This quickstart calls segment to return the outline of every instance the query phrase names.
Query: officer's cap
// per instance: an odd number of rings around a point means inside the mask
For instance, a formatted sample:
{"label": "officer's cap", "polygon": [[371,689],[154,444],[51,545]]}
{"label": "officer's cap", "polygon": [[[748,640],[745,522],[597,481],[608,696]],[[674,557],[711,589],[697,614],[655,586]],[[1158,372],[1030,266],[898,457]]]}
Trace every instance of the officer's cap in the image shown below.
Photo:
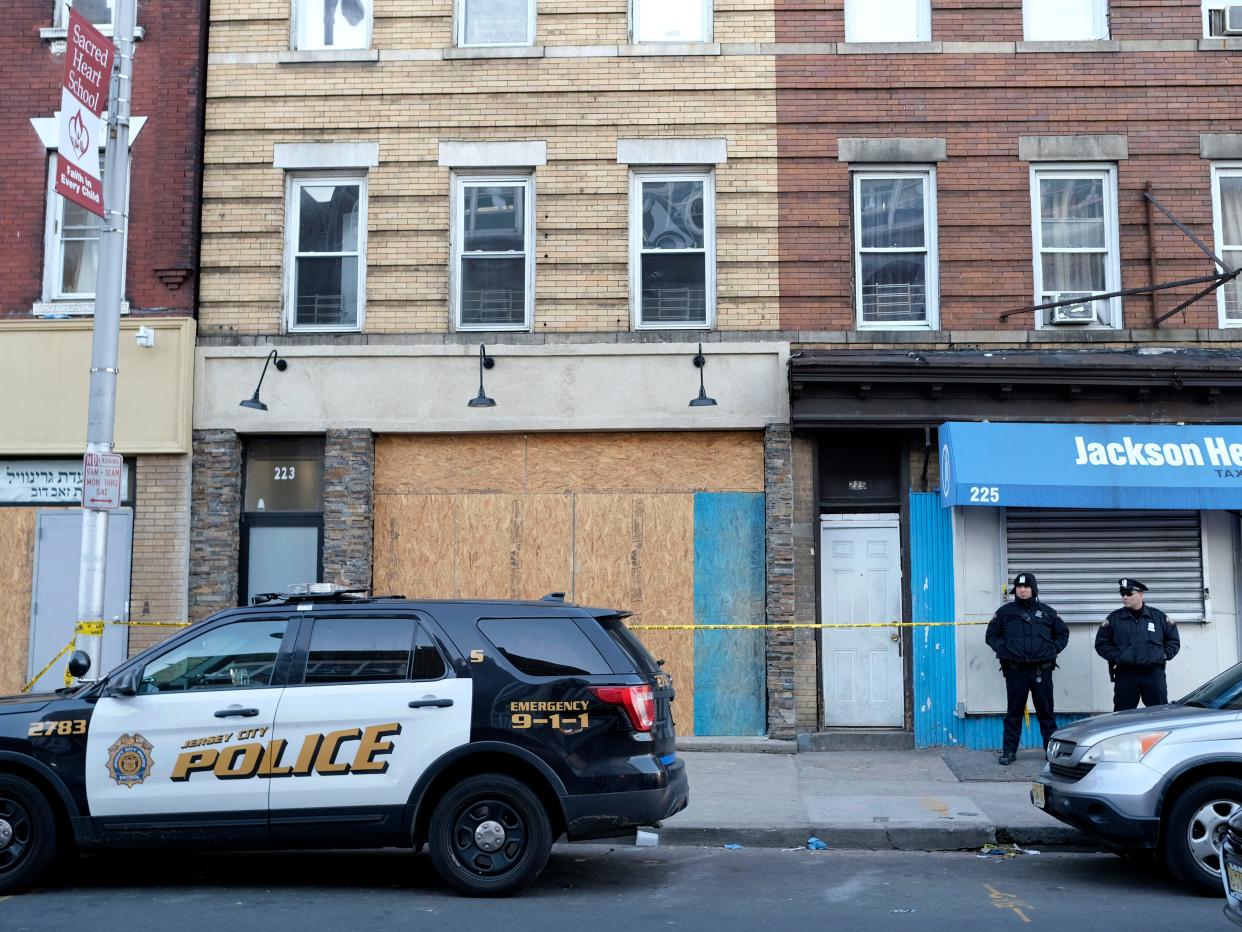
{"label": "officer's cap", "polygon": [[1118,580],[1119,590],[1130,590],[1140,592],[1144,592],[1148,591],[1148,587],[1142,582],[1132,578],[1123,578]]}

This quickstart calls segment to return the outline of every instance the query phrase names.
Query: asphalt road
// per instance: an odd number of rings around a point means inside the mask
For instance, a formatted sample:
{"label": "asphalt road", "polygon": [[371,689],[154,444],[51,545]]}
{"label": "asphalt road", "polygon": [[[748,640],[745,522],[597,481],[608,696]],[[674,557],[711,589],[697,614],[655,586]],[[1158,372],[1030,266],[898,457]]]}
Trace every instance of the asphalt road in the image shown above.
{"label": "asphalt road", "polygon": [[1123,929],[1150,931],[1235,928],[1221,915],[1223,901],[1189,896],[1149,867],[1106,854],[1046,853],[1005,860],[980,858],[974,853],[932,853],[683,848],[638,849],[559,845],[542,879],[522,897],[505,900],[471,900],[456,896],[440,884],[427,857],[403,852],[339,852],[185,855],[119,854],[73,862],[54,883],[32,893],[0,899],[0,931],[9,932],[74,928],[128,932],[139,929],[227,932],[342,929],[346,931],[479,929],[532,930],[692,929],[873,930],[1056,929],[1062,932]]}

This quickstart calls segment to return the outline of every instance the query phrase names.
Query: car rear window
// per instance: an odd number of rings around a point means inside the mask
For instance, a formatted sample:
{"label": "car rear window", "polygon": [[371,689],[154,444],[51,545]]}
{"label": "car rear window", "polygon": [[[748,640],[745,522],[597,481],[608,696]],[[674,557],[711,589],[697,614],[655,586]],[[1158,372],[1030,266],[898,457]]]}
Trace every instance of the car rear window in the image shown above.
{"label": "car rear window", "polygon": [[526,618],[522,619],[485,619],[478,622],[479,630],[519,672],[532,676],[597,675],[611,672],[604,658],[571,618]]}
{"label": "car rear window", "polygon": [[658,665],[644,645],[618,616],[605,616],[597,619],[603,628],[622,651],[634,663],[636,672],[647,674],[660,672]]}
{"label": "car rear window", "polygon": [[437,679],[445,674],[444,662],[425,632],[411,618],[316,618],[310,640],[304,683],[309,684],[393,681],[412,679]]}

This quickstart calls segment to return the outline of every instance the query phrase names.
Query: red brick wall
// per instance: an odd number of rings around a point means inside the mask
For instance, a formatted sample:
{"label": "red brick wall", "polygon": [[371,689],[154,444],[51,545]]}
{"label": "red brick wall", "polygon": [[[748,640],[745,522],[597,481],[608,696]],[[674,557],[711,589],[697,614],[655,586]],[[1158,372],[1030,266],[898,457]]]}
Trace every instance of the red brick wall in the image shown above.
{"label": "red brick wall", "polygon": [[[204,0],[138,0],[138,23],[146,32],[135,51],[133,114],[149,118],[131,149],[130,229],[128,243],[126,294],[132,313],[193,314],[197,252],[200,125]],[[48,41],[40,38],[38,29],[51,26],[52,0],[10,0],[5,5],[5,28],[0,31],[0,85],[3,95],[0,118],[0,217],[0,317],[29,317],[33,303],[41,300],[48,155],[29,120],[33,117],[50,117],[59,107],[65,54],[53,54]],[[191,270],[179,287],[171,288],[156,273],[178,268]]]}
{"label": "red brick wall", "polygon": [[[937,169],[942,329],[1030,329],[1032,314],[997,321],[1000,311],[1031,303],[1033,288],[1029,165],[1018,158],[1019,135],[1128,134],[1130,158],[1118,164],[1119,203],[1123,288],[1144,285],[1152,280],[1144,186],[1151,181],[1156,197],[1206,241],[1212,242],[1210,163],[1199,156],[1199,133],[1241,132],[1242,53],[1187,51],[1095,53],[1091,54],[950,54],[783,56],[777,60],[780,171],[782,328],[854,329],[849,167],[837,160],[838,137],[946,137],[949,157]],[[1113,38],[1127,40],[1197,39],[1201,34],[1200,0],[1112,2]],[[990,4],[933,0],[933,39],[947,41],[1020,40],[1021,0]],[[784,42],[842,39],[843,3],[778,1],[778,33]],[[1163,281],[1207,274],[1211,265],[1188,239],[1157,215],[1158,278]],[[1216,328],[1218,319],[1215,298],[1205,299],[1164,326]],[[1154,319],[1152,298],[1130,298],[1123,307],[1126,327],[1150,327]],[[1161,310],[1171,310],[1181,299],[1168,294],[1158,299]]]}

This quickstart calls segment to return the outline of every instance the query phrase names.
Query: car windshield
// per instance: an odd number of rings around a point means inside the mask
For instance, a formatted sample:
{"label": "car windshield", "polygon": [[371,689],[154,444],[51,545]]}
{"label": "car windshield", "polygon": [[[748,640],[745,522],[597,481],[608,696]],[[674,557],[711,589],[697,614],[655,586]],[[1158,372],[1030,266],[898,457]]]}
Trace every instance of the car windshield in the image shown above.
{"label": "car windshield", "polygon": [[1222,710],[1242,710],[1242,662],[1223,672],[1182,699],[1180,704],[1198,707]]}

